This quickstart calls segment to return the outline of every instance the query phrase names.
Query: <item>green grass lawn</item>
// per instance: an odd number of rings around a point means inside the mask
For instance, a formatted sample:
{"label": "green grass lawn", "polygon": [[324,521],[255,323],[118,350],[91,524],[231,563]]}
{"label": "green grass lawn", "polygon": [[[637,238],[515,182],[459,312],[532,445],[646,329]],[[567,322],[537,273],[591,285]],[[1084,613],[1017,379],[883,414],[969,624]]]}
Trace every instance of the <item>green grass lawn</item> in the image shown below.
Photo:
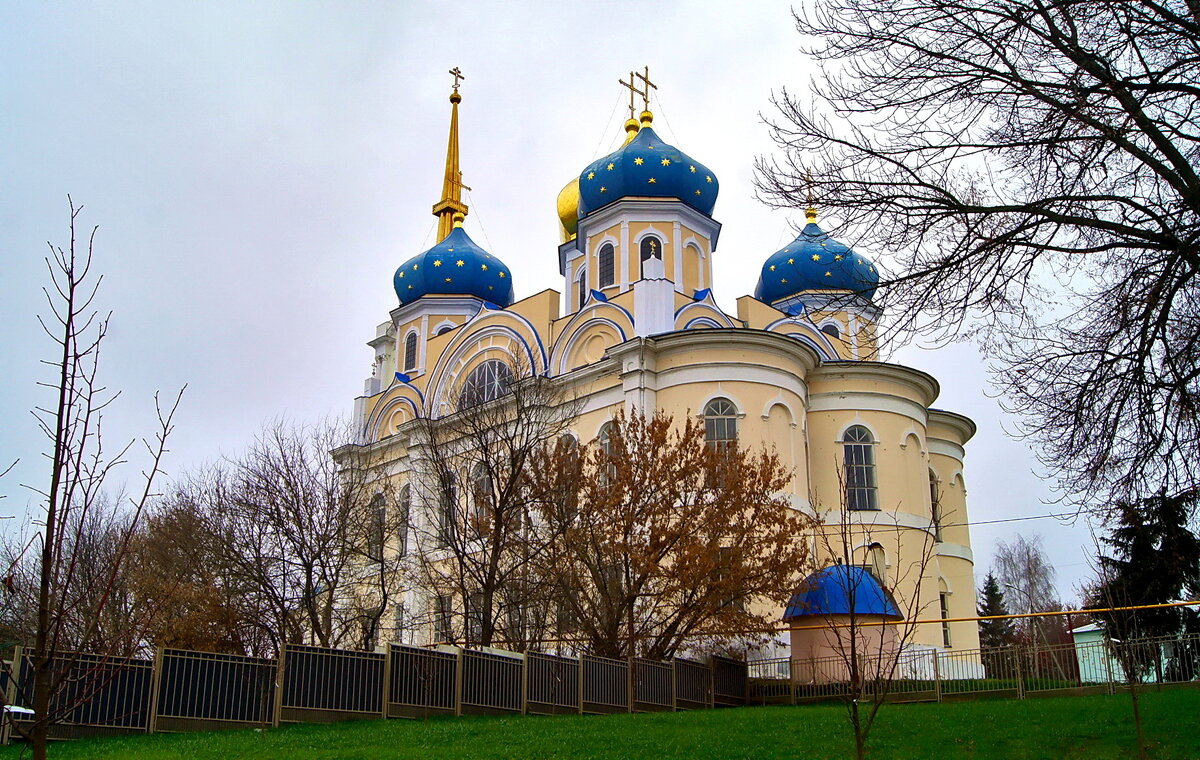
{"label": "green grass lawn", "polygon": [[[242,731],[97,739],[54,744],[51,758],[101,760],[228,760],[272,758],[295,760],[334,760],[394,758],[451,759],[461,758],[582,759],[742,758],[764,760],[773,758],[838,759],[850,757],[852,745],[844,707],[833,704],[795,707],[756,707],[680,713],[571,717],[474,717],[433,719],[426,723],[399,720],[285,727],[264,732]],[[884,706],[871,740],[872,758],[956,758],[1065,758],[1087,760],[1135,757],[1129,699],[1124,695]],[[1143,713],[1156,760],[1200,758],[1200,731],[1196,731],[1196,717],[1200,712],[1200,690],[1183,689],[1143,694]],[[22,749],[18,745],[0,750],[0,760],[18,757]]]}

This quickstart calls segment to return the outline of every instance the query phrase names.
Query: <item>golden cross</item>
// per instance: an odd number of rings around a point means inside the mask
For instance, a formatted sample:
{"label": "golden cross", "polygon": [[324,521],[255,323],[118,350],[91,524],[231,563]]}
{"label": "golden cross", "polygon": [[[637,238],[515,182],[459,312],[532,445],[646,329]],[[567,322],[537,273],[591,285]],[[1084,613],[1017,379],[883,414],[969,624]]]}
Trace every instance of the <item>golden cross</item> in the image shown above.
{"label": "golden cross", "polygon": [[636,76],[644,82],[643,89],[641,93],[644,101],[644,110],[649,111],[649,92],[651,88],[656,90],[657,86],[648,79],[648,66],[644,68],[645,74],[637,73]]}
{"label": "golden cross", "polygon": [[465,76],[461,72],[458,66],[448,71],[454,78],[453,88],[456,93],[460,85],[458,80],[465,79]]}
{"label": "golden cross", "polygon": [[632,70],[630,73],[630,82],[628,83],[623,80],[619,79],[619,83],[629,89],[630,91],[629,111],[631,120],[635,118],[635,111],[634,98],[635,94],[641,94],[637,88],[634,73]]}

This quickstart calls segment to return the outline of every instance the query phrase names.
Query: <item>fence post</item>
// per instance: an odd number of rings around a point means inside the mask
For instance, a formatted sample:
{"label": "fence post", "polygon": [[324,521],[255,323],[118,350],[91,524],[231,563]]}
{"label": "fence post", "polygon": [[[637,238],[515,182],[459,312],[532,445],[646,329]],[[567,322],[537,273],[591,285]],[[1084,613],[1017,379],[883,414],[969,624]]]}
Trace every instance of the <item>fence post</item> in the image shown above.
{"label": "fence post", "polygon": [[933,665],[933,675],[935,690],[935,699],[938,703],[942,701],[942,687],[940,674],[939,657],[937,649],[931,649],[930,653],[932,657]]}
{"label": "fence post", "polygon": [[455,681],[455,693],[454,697],[455,711],[455,716],[462,716],[462,701],[464,670],[465,668],[465,648],[458,648],[457,655]]}
{"label": "fence post", "polygon": [[388,716],[388,708],[390,696],[390,686],[393,657],[391,642],[386,645],[382,681],[381,718],[386,720]]}
{"label": "fence post", "polygon": [[585,676],[586,671],[584,661],[584,655],[582,652],[577,655],[578,665],[578,714],[584,714]]}
{"label": "fence post", "polygon": [[671,664],[671,697],[672,711],[676,711],[679,709],[677,703],[677,672],[678,662],[676,658],[672,657]]}
{"label": "fence post", "polygon": [[287,644],[281,644],[276,664],[276,675],[274,681],[273,705],[272,718],[272,726],[277,728],[280,724],[280,719],[283,702],[284,682],[286,675],[286,658]]}
{"label": "fence post", "polygon": [[1024,677],[1023,673],[1021,651],[1021,647],[1012,647],[1011,652],[1015,662],[1015,667],[1017,691],[1017,699],[1025,699]]}
{"label": "fence post", "polygon": [[528,714],[528,690],[529,668],[529,656],[528,651],[520,654],[522,658],[521,687],[521,714]]}
{"label": "fence post", "polygon": [[1103,657],[1107,674],[1108,682],[1108,688],[1109,694],[1116,694],[1116,687],[1112,665],[1112,657],[1107,646],[1101,642],[1100,652]]}
{"label": "fence post", "polygon": [[152,667],[151,692],[150,699],[148,725],[148,733],[152,734],[156,732],[158,714],[159,696],[161,685],[163,651],[161,647],[156,647]]}

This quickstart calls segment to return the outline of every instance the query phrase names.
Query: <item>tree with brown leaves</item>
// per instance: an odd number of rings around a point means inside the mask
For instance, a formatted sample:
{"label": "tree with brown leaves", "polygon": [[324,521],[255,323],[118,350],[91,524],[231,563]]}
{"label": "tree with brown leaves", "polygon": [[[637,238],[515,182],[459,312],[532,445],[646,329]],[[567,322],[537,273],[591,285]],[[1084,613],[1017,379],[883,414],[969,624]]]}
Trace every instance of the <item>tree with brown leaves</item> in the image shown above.
{"label": "tree with brown leaves", "polygon": [[651,416],[619,412],[602,430],[600,436],[579,450],[563,445],[542,451],[530,472],[540,491],[554,496],[543,504],[541,521],[552,526],[557,537],[546,556],[543,574],[554,583],[558,603],[566,607],[570,635],[578,636],[594,654],[616,658],[638,656],[665,660],[683,649],[699,649],[707,643],[745,642],[749,631],[771,629],[777,621],[777,611],[809,568],[808,541],[813,525],[811,518],[793,508],[785,494],[790,474],[773,452],[706,445],[703,423],[690,416],[678,421],[660,410]]}

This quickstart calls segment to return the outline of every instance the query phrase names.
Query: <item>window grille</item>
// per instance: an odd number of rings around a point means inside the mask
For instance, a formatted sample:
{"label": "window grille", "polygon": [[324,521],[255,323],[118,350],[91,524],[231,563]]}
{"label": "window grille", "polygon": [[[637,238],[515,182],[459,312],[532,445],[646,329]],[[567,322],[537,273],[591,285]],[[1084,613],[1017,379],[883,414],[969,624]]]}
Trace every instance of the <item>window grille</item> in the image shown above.
{"label": "window grille", "polygon": [[860,424],[848,428],[843,436],[844,456],[844,471],[847,509],[852,510],[878,510],[876,474],[874,455],[874,441],[870,432]]}

